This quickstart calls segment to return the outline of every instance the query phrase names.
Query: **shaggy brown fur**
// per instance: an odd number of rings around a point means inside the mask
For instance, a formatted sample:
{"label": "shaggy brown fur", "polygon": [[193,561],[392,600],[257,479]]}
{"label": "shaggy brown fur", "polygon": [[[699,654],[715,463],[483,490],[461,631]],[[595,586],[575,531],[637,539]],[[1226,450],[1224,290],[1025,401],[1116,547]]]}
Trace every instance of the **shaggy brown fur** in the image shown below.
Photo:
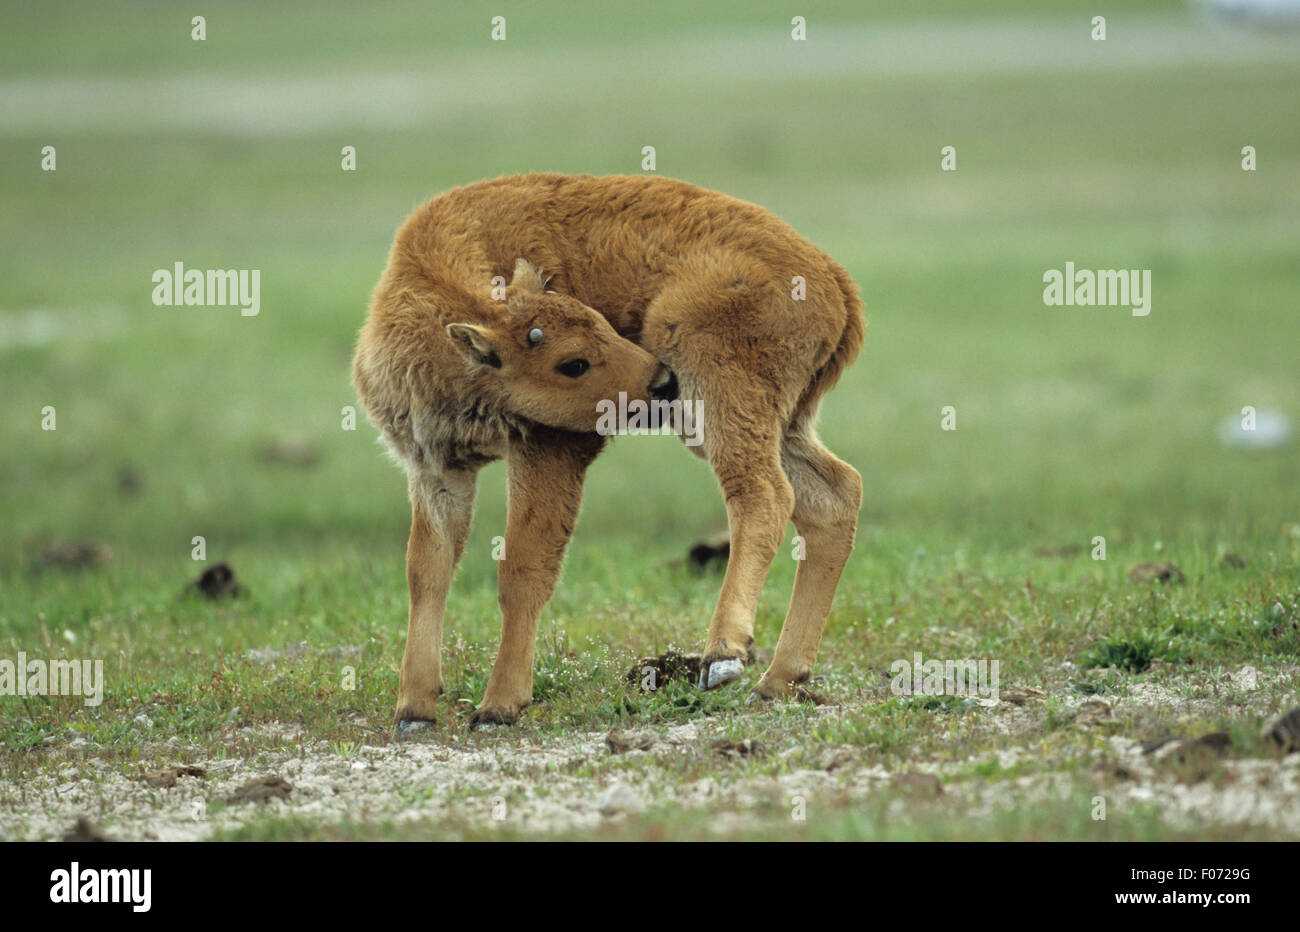
{"label": "shaggy brown fur", "polygon": [[[508,460],[509,507],[504,558],[499,566],[502,642],[475,723],[511,723],[531,699],[535,625],[552,591],[579,508],[584,472],[605,441],[596,431],[597,401],[647,398],[673,390],[704,407],[703,445],[690,449],[708,460],[721,486],[730,524],[731,555],[705,647],[705,665],[747,657],[760,589],[791,519],[807,548],[772,662],[754,689],[764,699],[787,694],[810,675],[836,585],[853,544],[861,495],[860,475],[821,446],[812,429],[819,403],[860,349],[864,326],[855,286],[839,265],[763,208],[678,181],[652,176],[597,177],[531,174],[475,184],[449,191],[416,210],[399,231],[356,350],[353,378],[363,404],[408,475],[413,517],[407,559],[411,611],[396,712],[398,724],[433,721],[442,686],[439,651],[447,590],[471,524],[477,469],[502,455]],[[805,281],[806,299],[792,298],[796,276]]]}

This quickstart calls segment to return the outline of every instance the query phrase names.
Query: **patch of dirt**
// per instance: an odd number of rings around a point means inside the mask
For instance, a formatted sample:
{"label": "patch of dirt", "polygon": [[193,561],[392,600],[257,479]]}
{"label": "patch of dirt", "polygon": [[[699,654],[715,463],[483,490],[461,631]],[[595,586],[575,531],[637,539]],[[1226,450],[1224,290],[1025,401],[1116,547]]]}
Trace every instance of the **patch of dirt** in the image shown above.
{"label": "patch of dirt", "polygon": [[[1154,683],[1142,677],[1124,678],[1104,699],[1109,715],[1092,705],[1100,700],[1070,693],[1062,682],[1043,684],[1055,703],[1006,704],[970,710],[953,721],[967,747],[993,748],[1000,774],[996,780],[979,777],[990,751],[952,756],[945,743],[934,753],[907,752],[905,764],[887,766],[869,744],[809,744],[806,728],[788,732],[766,748],[772,767],[759,774],[727,762],[744,760],[744,744],[725,735],[733,718],[704,718],[637,729],[656,740],[630,758],[611,756],[607,730],[539,736],[503,729],[488,736],[456,733],[441,742],[363,744],[341,751],[337,743],[307,740],[300,725],[275,721],[231,731],[266,747],[247,758],[204,757],[203,748],[175,737],[143,746],[168,761],[181,754],[206,771],[205,781],[181,775],[174,786],[152,785],[100,755],[108,750],[69,738],[41,753],[64,756],[55,765],[16,784],[0,780],[0,837],[13,840],[58,840],[79,814],[120,840],[198,840],[263,819],[292,817],[324,826],[346,821],[433,826],[453,837],[503,826],[525,834],[585,833],[645,811],[682,810],[708,815],[700,821],[720,836],[744,830],[800,796],[811,814],[885,801],[885,815],[902,825],[935,807],[975,821],[1036,806],[1070,807],[1102,790],[1111,812],[1154,811],[1169,829],[1196,832],[1218,827],[1300,836],[1300,754],[1235,757],[1218,734],[1143,744],[1133,733],[1157,734],[1182,722],[1225,716],[1280,720],[1277,709],[1293,709],[1300,668],[1260,669],[1254,689],[1241,688],[1231,676],[1179,670]],[[846,703],[799,713],[832,721],[889,698],[884,690]],[[1098,714],[1107,730],[1087,736],[1050,724],[1077,714]],[[205,806],[204,801],[229,799],[251,783],[258,805]],[[756,724],[779,725],[789,708],[749,713]],[[1177,764],[1178,742],[1190,742],[1190,763]]]}
{"label": "patch of dirt", "polygon": [[131,465],[125,465],[119,468],[116,477],[116,483],[119,493],[125,497],[137,495],[143,487],[143,480],[139,471]]}
{"label": "patch of dirt", "polygon": [[807,703],[818,706],[833,706],[837,704],[834,700],[824,694],[802,686],[796,686],[793,695],[798,701]]}
{"label": "patch of dirt", "polygon": [[83,816],[78,818],[73,826],[62,836],[61,841],[71,843],[102,842],[110,842],[114,840],[108,836],[96,825]]}
{"label": "patch of dirt", "polygon": [[891,780],[891,786],[895,788],[917,796],[938,797],[944,793],[941,779],[933,774],[914,771],[907,771],[896,775]]}
{"label": "patch of dirt", "polygon": [[102,565],[112,560],[113,552],[108,546],[94,542],[58,540],[53,542],[43,550],[36,562],[37,569],[81,570]]}
{"label": "patch of dirt", "polygon": [[1010,686],[999,689],[999,701],[1010,703],[1014,705],[1024,705],[1031,702],[1044,701],[1047,697],[1047,693],[1042,690],[1030,687]]}
{"label": "patch of dirt", "polygon": [[656,739],[654,735],[647,733],[636,733],[621,729],[615,729],[610,731],[606,737],[606,743],[612,754],[619,754],[631,751],[647,751],[655,744]]}
{"label": "patch of dirt", "polygon": [[682,680],[693,684],[698,681],[702,662],[702,654],[683,654],[673,650],[669,650],[655,657],[643,658],[627,671],[626,678],[627,682],[642,689],[657,689],[664,683],[671,680]]}
{"label": "patch of dirt", "polygon": [[1171,563],[1138,563],[1133,566],[1129,573],[1130,580],[1135,582],[1156,581],[1163,583],[1175,582],[1181,584],[1184,580],[1184,575],[1180,568]]}
{"label": "patch of dirt", "polygon": [[1034,550],[1034,555],[1041,558],[1054,558],[1063,559],[1076,556],[1085,552],[1086,548],[1080,544],[1068,544],[1051,547],[1040,547]]}
{"label": "patch of dirt", "polygon": [[151,786],[167,788],[175,787],[180,776],[205,779],[207,775],[205,768],[192,765],[183,765],[181,766],[168,767],[140,774],[141,780]]}
{"label": "patch of dirt", "polygon": [[262,802],[275,798],[287,800],[293,791],[293,786],[287,781],[278,777],[268,776],[251,780],[241,786],[225,800],[230,804],[253,801]]}
{"label": "patch of dirt", "polygon": [[1092,726],[1113,718],[1113,711],[1111,705],[1104,700],[1094,698],[1083,702],[1075,712],[1074,719],[1075,724],[1085,727]]}

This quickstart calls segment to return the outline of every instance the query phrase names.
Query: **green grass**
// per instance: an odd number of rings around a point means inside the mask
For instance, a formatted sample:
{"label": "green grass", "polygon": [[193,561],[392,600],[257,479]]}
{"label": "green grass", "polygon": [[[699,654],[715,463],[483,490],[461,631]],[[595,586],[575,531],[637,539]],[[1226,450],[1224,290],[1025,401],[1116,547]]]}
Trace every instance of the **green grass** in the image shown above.
{"label": "green grass", "polygon": [[[775,31],[772,55],[792,54],[785,6],[626,5],[604,15],[509,4],[510,42],[491,49],[482,9],[221,6],[210,15],[207,45],[188,41],[188,18],[163,7],[42,6],[15,11],[0,46],[11,86],[138,79],[150,87],[191,79],[282,83],[456,66],[461,88],[481,84],[464,108],[439,99],[435,118],[389,127],[348,116],[278,132],[153,122],[45,128],[31,113],[0,131],[0,323],[42,307],[63,330],[51,343],[0,346],[0,654],[104,658],[107,700],[0,698],[0,777],[10,786],[63,765],[62,745],[80,735],[121,773],[163,758],[160,736],[196,742],[187,757],[252,759],[275,744],[239,730],[263,722],[296,722],[345,757],[359,744],[385,744],[405,630],[405,486],[365,425],[342,431],[351,345],[396,226],[413,205],[449,186],[511,171],[638,172],[641,145],[656,145],[661,171],[768,205],[851,270],[869,306],[866,349],[824,406],[822,437],[865,478],[859,542],[840,588],[819,661],[820,688],[844,704],[832,717],[800,704],[750,711],[742,689],[702,695],[677,684],[647,698],[623,682],[637,656],[700,646],[720,580],[665,565],[726,521],[711,474],[669,438],[622,438],[594,465],[561,587],[543,616],[534,705],[513,732],[473,741],[557,740],[576,731],[703,722],[767,742],[774,754],[723,766],[707,754],[667,767],[672,779],[774,774],[814,765],[828,746],[860,748],[865,766],[984,760],[1024,738],[997,734],[978,707],[889,697],[888,664],[913,655],[998,658],[1003,682],[1047,688],[1053,698],[1036,713],[1043,771],[1087,781],[1096,744],[1051,703],[1060,695],[1124,696],[1136,683],[1198,684],[1250,664],[1275,683],[1274,707],[1293,695],[1300,640],[1300,501],[1295,447],[1248,452],[1219,445],[1217,424],[1248,404],[1296,418],[1300,207],[1299,61],[1228,61],[1015,71],[990,66],[902,78],[843,63],[826,73],[782,65],[662,58],[672,43]],[[744,838],[1240,837],[1222,829],[1186,830],[1144,811],[1096,831],[1082,789],[1078,812],[1039,806],[985,820],[941,801],[900,827],[886,791],[867,812],[843,803],[793,829],[786,814],[759,811]],[[436,739],[457,741],[485,683],[499,628],[490,538],[504,531],[504,470],[483,470],[478,518],[448,606],[445,711]],[[1069,9],[1024,1],[951,10],[939,3],[878,15],[874,5],[808,6],[810,24],[862,31],[1009,20],[1068,35]],[[179,259],[192,267],[261,268],[263,313],[152,307],[150,273]],[[1042,273],[1069,260],[1080,266],[1153,269],[1153,312],[1042,306]],[[478,837],[474,821],[330,826],[266,817],[230,837]],[[1131,738],[1260,724],[1229,704],[1105,726]],[[193,536],[206,537],[209,561],[230,560],[250,592],[216,605],[186,596]],[[786,551],[776,560],[757,615],[757,645],[774,646],[795,571]],[[104,566],[74,572],[40,568],[39,553],[54,539],[101,541],[114,551]],[[696,837],[689,814],[653,811],[609,834],[639,838]],[[285,434],[307,437],[321,453],[310,468],[262,462],[259,448]],[[1132,583],[1128,568],[1154,559],[1179,565],[1183,584]],[[317,650],[270,666],[249,662],[246,651],[305,642]],[[1189,28],[1173,4],[1148,4],[1173,29]],[[959,171],[939,172],[939,146],[958,146]],[[358,147],[360,171],[339,171],[340,146]],[[36,171],[45,144],[58,146],[58,172]],[[590,777],[644,764],[593,760]],[[501,89],[490,80],[497,64],[525,82]],[[971,766],[961,780],[990,783],[1006,775]],[[1259,171],[1240,171],[1244,144],[1259,149]],[[956,406],[958,430],[940,431],[942,406]],[[42,406],[56,406],[58,430],[40,430]],[[138,492],[118,488],[123,466],[140,475]],[[1088,556],[1095,535],[1107,539],[1107,561]],[[357,689],[341,688],[345,665],[357,669]]]}

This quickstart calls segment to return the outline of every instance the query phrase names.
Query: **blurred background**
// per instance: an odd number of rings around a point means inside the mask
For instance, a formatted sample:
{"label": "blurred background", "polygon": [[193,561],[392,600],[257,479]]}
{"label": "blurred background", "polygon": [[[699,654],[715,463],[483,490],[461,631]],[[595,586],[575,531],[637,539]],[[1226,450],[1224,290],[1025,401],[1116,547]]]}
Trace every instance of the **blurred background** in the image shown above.
{"label": "blurred background", "polygon": [[[121,617],[178,618],[175,593],[195,573],[190,540],[203,534],[210,559],[232,559],[256,597],[252,619],[261,640],[404,630],[405,483],[365,422],[343,431],[351,348],[396,228],[417,204],[452,186],[516,171],[640,173],[643,146],[655,147],[658,171],[769,207],[849,269],[868,304],[867,346],[823,408],[822,437],[865,477],[861,541],[850,572],[900,578],[922,557],[1014,575],[1036,549],[1085,545],[1097,533],[1134,558],[1164,548],[1211,556],[1226,547],[1295,565],[1299,516],[1295,441],[1287,439],[1300,397],[1300,39],[1281,4],[1198,6],[1156,0],[1109,5],[1019,0],[962,2],[526,3],[273,4],[6,4],[0,46],[0,396],[0,635],[18,643],[39,625]],[[573,615],[655,585],[649,569],[726,524],[711,474],[672,438],[623,438],[594,466],[557,613]],[[1124,308],[1043,306],[1043,272],[1069,261],[1081,268],[1152,269],[1151,316],[1136,319]],[[151,274],[179,260],[191,268],[261,269],[261,310],[153,307]],[[495,628],[490,538],[504,529],[503,467],[486,469],[459,596]],[[1220,428],[1247,404],[1279,415],[1278,443],[1254,449],[1225,442]],[[42,571],[85,542],[102,572],[54,576]],[[941,147],[956,147],[957,171],[940,171]],[[940,431],[942,406],[956,407],[957,431]],[[40,171],[42,147],[56,147],[57,171]],[[1259,170],[1242,171],[1242,147],[1256,147]],[[506,17],[507,40],[491,41],[492,16]],[[340,170],[342,147],[355,146],[357,171]],[[193,14],[206,15],[206,40],[191,40]],[[1106,15],[1106,40],[1092,40],[1092,16]],[[57,431],[40,429],[45,405],[57,409]],[[791,40],[794,15],[806,18],[807,41]],[[775,624],[788,589],[771,596]]]}

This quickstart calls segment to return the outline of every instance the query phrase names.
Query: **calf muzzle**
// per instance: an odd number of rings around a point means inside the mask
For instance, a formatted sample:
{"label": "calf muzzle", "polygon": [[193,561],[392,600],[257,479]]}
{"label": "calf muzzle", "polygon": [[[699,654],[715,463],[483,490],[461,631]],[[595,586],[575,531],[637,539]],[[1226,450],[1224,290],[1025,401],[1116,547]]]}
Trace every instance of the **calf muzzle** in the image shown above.
{"label": "calf muzzle", "polygon": [[675,373],[662,364],[648,387],[649,394],[655,401],[675,401],[678,397],[679,391],[677,379]]}

